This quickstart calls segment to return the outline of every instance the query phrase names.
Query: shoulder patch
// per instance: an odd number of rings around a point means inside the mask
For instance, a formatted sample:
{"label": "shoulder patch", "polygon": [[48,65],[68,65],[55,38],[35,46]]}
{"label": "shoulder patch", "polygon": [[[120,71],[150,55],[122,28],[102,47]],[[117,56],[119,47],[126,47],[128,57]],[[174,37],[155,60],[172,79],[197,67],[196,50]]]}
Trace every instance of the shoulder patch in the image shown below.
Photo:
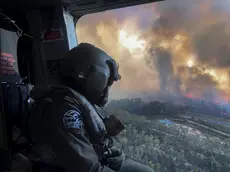
{"label": "shoulder patch", "polygon": [[64,114],[63,121],[64,126],[67,128],[82,129],[83,123],[82,118],[79,112],[75,110],[70,110],[68,111]]}

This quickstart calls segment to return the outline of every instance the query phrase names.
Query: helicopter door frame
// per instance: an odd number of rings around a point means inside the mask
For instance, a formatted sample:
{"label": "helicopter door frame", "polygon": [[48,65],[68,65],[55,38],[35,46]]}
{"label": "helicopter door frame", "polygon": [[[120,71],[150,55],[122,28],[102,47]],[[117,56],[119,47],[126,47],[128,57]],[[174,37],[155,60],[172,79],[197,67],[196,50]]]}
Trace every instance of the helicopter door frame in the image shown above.
{"label": "helicopter door frame", "polygon": [[[58,84],[60,83],[59,72],[60,65],[58,65],[60,60],[64,58],[65,54],[71,49],[77,45],[77,40],[75,28],[75,21],[73,17],[70,13],[65,10],[63,6],[55,6],[53,7],[47,7],[28,12],[27,15],[30,30],[30,34],[37,38],[40,38],[40,40],[33,39],[33,58],[34,74],[33,78],[34,82],[33,85],[43,85]],[[47,37],[44,38],[45,33]]]}

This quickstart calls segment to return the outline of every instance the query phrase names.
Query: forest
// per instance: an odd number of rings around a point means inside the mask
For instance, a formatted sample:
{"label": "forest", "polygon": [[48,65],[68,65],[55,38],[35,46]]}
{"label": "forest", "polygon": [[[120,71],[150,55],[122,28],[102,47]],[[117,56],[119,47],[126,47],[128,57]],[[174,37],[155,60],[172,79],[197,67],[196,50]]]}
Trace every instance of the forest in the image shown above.
{"label": "forest", "polygon": [[225,118],[230,117],[229,112],[225,106],[221,106],[220,104],[216,104],[212,102],[207,102],[199,100],[185,99],[184,97],[183,104],[180,100],[180,103],[176,104],[171,101],[155,101],[145,102],[141,100],[143,99],[137,98],[132,98],[134,99],[129,99],[111,100],[106,107],[108,109],[122,109],[127,111],[131,113],[132,114],[143,115],[150,118],[157,115],[161,115],[172,116],[178,114],[183,114],[187,112],[189,112],[208,115],[210,116],[225,117]]}
{"label": "forest", "polygon": [[[179,115],[188,112],[190,107],[182,106],[177,106],[169,103],[157,102],[146,103],[139,99],[124,99],[122,100],[112,100],[105,108],[108,114],[115,114],[125,124],[126,129],[114,139],[116,146],[123,149],[126,155],[138,161],[148,165],[157,172],[213,172],[230,172],[230,120],[224,117],[211,114],[207,115],[198,115],[191,111],[187,116]],[[212,123],[205,119],[213,119],[217,123]],[[224,124],[217,122],[224,119],[226,123]]]}

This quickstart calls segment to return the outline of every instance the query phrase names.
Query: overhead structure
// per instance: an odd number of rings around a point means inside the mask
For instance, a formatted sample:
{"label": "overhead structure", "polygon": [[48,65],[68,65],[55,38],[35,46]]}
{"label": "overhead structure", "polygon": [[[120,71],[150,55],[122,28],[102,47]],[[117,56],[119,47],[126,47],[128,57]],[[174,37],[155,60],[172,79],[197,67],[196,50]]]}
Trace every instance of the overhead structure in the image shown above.
{"label": "overhead structure", "polygon": [[72,15],[77,17],[82,16],[86,14],[104,11],[114,9],[126,7],[143,4],[161,1],[164,1],[162,0],[19,0],[21,1],[15,0],[2,0],[0,3],[0,7],[4,6],[8,8],[17,8],[34,9],[42,7],[52,6],[56,6],[61,5],[66,6],[68,10]]}
{"label": "overhead structure", "polygon": [[104,11],[109,10],[126,7],[143,4],[155,2],[159,1],[163,1],[161,0],[71,0],[69,8],[71,14],[75,16],[82,16],[86,14]]}

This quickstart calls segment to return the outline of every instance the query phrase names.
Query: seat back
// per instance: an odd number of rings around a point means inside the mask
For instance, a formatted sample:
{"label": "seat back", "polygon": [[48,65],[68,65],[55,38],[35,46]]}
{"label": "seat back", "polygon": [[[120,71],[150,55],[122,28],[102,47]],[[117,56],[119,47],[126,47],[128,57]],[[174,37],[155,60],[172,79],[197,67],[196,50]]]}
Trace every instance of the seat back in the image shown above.
{"label": "seat back", "polygon": [[[1,96],[0,99],[0,160],[2,163],[4,165],[0,167],[1,172],[2,171],[6,171],[4,170],[9,169],[10,163],[9,165],[10,159],[9,139],[7,134],[8,133],[7,128],[8,128],[7,119],[7,115],[5,113],[4,105],[3,96]],[[3,95],[1,85],[0,86],[0,95],[2,95]]]}
{"label": "seat back", "polygon": [[27,102],[29,94],[28,86],[22,82],[19,72],[18,68],[17,51],[17,45],[18,37],[16,33],[12,31],[10,31],[0,28],[0,161],[5,166],[1,166],[0,172],[9,169],[10,165],[12,142],[12,126],[15,125],[20,125],[20,124],[27,109]]}

